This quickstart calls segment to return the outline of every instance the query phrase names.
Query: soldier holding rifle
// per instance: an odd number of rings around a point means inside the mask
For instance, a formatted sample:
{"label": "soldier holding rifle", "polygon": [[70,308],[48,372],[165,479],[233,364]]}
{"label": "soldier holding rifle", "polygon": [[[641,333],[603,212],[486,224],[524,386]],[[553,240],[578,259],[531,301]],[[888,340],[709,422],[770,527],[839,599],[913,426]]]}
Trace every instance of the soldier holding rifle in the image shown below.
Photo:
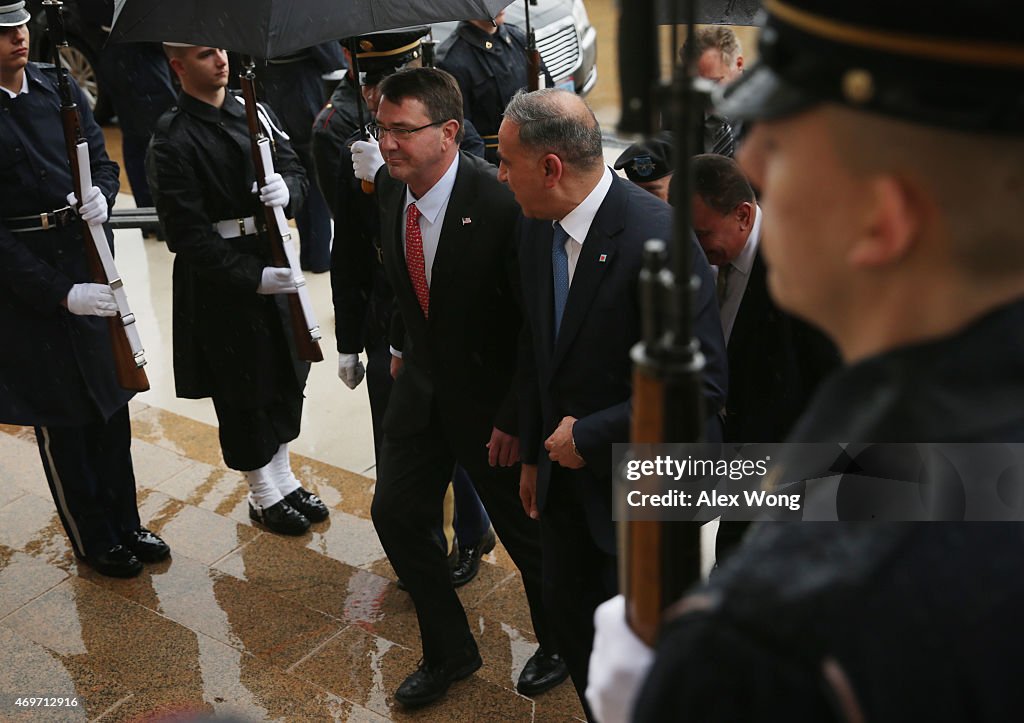
{"label": "soldier holding rifle", "polygon": [[177,105],[159,120],[147,157],[147,174],[169,249],[176,254],[174,269],[174,369],[177,395],[186,398],[212,397],[218,419],[221,448],[227,466],[244,472],[250,487],[249,516],[279,534],[302,535],[312,522],[326,519],[329,511],[319,498],[302,487],[290,469],[288,443],[298,437],[307,363],[298,358],[285,299],[298,291],[292,269],[273,266],[263,206],[290,209],[300,202],[308,187],[304,172],[273,114],[260,106],[260,122],[273,142],[274,163],[279,172],[268,175],[258,192],[245,105],[238,96],[227,92],[228,63],[225,51],[216,48],[167,43],[163,45],[183,88]]}
{"label": "soldier holding rifle", "polygon": [[[119,386],[107,317],[116,317],[119,307],[109,285],[95,283],[86,261],[85,223],[105,223],[119,186],[117,165],[107,157],[102,134],[79,87],[69,78],[66,103],[61,94],[57,70],[52,66],[29,62],[28,13],[23,2],[0,5],[0,165],[5,170],[0,176],[0,327],[9,343],[0,361],[0,422],[34,426],[44,469],[59,515],[76,556],[104,575],[130,577],[140,573],[143,563],[167,558],[169,546],[139,524],[131,449],[131,430],[127,404],[134,393]],[[72,100],[80,113],[80,131],[88,144],[92,184],[76,199],[59,107],[64,106],[78,123]],[[105,228],[107,242],[112,242],[112,233]]]}
{"label": "soldier holding rifle", "polygon": [[[796,442],[1021,442],[1024,438],[1024,253],[1018,212],[1024,202],[1024,13],[1018,3],[844,3],[792,0],[766,3],[770,15],[760,43],[763,62],[731,87],[719,109],[731,118],[754,121],[739,156],[746,173],[762,188],[769,289],[779,306],[820,326],[835,340],[846,366],[823,386],[789,438]],[[1004,720],[1019,717],[1024,701],[1015,661],[1024,642],[1020,616],[1024,586],[1015,571],[1024,550],[1023,525],[955,522],[906,523],[844,522],[829,524],[757,524],[710,585],[685,597],[669,617],[636,706],[618,709],[635,720],[663,720],[666,712],[691,720]],[[613,703],[637,690],[624,682],[651,655],[635,645],[617,616],[598,614],[598,640],[590,669],[603,671],[593,699]],[[964,485],[983,482],[963,468]]]}

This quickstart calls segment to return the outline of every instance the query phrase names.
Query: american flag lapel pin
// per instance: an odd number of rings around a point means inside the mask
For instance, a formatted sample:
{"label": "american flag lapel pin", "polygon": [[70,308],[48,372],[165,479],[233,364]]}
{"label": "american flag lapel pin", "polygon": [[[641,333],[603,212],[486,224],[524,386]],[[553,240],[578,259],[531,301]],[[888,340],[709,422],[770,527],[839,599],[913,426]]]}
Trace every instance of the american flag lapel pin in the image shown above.
{"label": "american flag lapel pin", "polygon": [[608,255],[603,253],[599,255],[598,260],[599,263],[604,263],[607,261]]}
{"label": "american flag lapel pin", "polygon": [[462,225],[468,225],[472,223],[472,219],[469,217],[464,217],[460,220],[462,220]]}

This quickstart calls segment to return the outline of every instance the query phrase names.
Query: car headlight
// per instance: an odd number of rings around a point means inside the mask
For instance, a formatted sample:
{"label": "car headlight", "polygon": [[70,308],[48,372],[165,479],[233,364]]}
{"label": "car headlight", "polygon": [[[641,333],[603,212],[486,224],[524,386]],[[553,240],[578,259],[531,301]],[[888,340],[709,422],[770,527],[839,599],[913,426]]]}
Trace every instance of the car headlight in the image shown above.
{"label": "car headlight", "polygon": [[581,32],[590,26],[590,23],[587,11],[583,0],[573,0],[572,14],[575,25]]}

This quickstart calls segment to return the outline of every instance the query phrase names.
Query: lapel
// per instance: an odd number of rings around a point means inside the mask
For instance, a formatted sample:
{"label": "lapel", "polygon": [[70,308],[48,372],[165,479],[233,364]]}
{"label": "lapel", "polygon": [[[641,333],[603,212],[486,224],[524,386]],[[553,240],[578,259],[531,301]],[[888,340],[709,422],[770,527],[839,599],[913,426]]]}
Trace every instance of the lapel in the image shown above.
{"label": "lapel", "polygon": [[469,258],[466,249],[473,240],[473,224],[463,224],[463,217],[472,218],[472,211],[478,188],[476,170],[466,155],[460,151],[456,178],[444,217],[437,251],[432,269],[430,295],[431,319],[434,319],[434,309],[443,307],[446,300],[455,292],[455,301],[459,301],[459,268],[464,259]]}
{"label": "lapel", "polygon": [[[573,276],[557,340],[554,346],[551,370],[555,370],[561,362],[586,318],[594,297],[605,275],[611,272],[617,249],[615,238],[624,228],[627,200],[627,195],[622,187],[623,181],[615,176],[609,191],[600,207],[583,245]],[[547,269],[551,277],[550,243],[549,242]],[[547,307],[547,316],[552,317],[553,301]]]}
{"label": "lapel", "polygon": [[739,306],[728,345],[728,352],[731,353],[734,347],[739,348],[750,338],[751,334],[763,331],[764,312],[768,307],[766,280],[766,268],[760,250],[758,248],[751,270],[744,293]]}
{"label": "lapel", "polygon": [[[389,254],[394,261],[395,272],[391,275],[398,281],[394,290],[396,295],[413,299],[412,306],[418,309],[415,293],[406,267],[402,236],[402,226],[404,219],[405,184],[395,181],[388,176],[388,181],[381,190],[386,194],[381,203],[383,210],[381,235],[382,243],[386,244],[385,259]],[[413,318],[404,319],[406,326],[421,325],[424,320],[421,312]]]}

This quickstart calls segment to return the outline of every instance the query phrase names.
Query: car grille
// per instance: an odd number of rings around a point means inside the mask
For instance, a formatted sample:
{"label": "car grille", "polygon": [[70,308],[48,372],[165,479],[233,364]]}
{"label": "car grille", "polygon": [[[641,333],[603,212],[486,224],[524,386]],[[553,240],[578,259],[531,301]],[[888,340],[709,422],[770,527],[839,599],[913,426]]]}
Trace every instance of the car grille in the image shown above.
{"label": "car grille", "polygon": [[546,29],[538,29],[537,48],[553,81],[557,83],[573,73],[580,63],[580,50],[577,36],[574,25],[569,24],[544,37],[540,36]]}

